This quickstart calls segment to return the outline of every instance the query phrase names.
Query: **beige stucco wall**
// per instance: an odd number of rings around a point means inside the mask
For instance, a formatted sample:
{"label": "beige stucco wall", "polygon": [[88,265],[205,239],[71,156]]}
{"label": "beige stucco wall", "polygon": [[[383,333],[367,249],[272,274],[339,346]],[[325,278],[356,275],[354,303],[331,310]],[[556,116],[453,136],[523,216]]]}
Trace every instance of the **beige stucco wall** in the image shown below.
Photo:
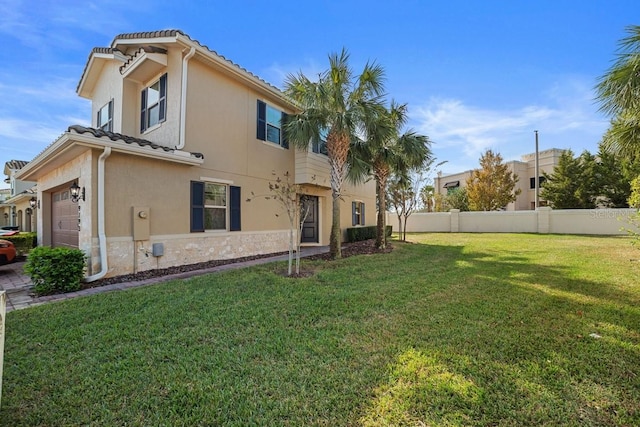
{"label": "beige stucco wall", "polygon": [[[180,123],[180,115],[182,76],[182,56],[181,49],[176,47],[169,47],[167,57],[167,66],[166,68],[143,81],[137,86],[129,85],[124,88],[128,90],[134,89],[134,94],[125,92],[125,96],[129,102],[129,106],[134,105],[130,100],[135,97],[136,100],[137,112],[136,129],[126,129],[125,134],[135,136],[152,141],[157,144],[169,147],[175,147],[178,143]],[[142,89],[151,85],[159,79],[165,73],[167,73],[166,118],[166,120],[159,125],[152,127],[141,133],[139,120],[140,112],[140,104],[141,100],[140,93]]]}
{"label": "beige stucco wall", "polygon": [[102,68],[99,79],[94,88],[93,97],[91,103],[91,125],[97,128],[97,113],[103,107],[112,99],[114,100],[113,117],[113,132],[122,133],[122,120],[123,118],[121,105],[123,101],[123,80],[120,76],[119,70],[120,62],[113,60],[105,63]]}

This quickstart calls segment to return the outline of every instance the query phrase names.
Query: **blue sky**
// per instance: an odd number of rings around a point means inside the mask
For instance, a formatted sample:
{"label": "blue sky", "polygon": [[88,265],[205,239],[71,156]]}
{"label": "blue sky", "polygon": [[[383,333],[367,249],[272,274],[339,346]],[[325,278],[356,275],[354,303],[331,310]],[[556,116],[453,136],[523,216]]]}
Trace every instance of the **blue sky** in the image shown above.
{"label": "blue sky", "polygon": [[90,124],[90,102],[76,96],[75,89],[92,47],[109,46],[115,34],[176,28],[279,88],[288,73],[316,74],[327,68],[327,54],[348,48],[353,66],[358,71],[368,61],[375,61],[385,67],[388,97],[409,104],[410,126],[433,140],[432,148],[444,174],[473,169],[486,148],[497,151],[508,161],[534,151],[534,129],[540,132],[540,149],[569,148],[578,153],[586,149],[594,153],[608,122],[593,99],[596,79],[607,71],[615,57],[618,40],[625,36],[625,26],[640,23],[640,2],[636,0],[549,0],[527,1],[508,0],[312,1],[182,1],[0,0],[0,32],[3,38],[0,61],[0,165],[11,159],[31,160],[72,124]]}

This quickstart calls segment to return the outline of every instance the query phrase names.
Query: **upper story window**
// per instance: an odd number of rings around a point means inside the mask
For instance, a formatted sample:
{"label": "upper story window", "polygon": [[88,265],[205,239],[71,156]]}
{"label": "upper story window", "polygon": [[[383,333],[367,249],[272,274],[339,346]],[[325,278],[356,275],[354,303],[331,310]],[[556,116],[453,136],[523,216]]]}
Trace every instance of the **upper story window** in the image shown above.
{"label": "upper story window", "polygon": [[[541,188],[543,184],[546,180],[546,177],[542,176],[539,176],[538,179],[538,187]],[[530,180],[530,189],[535,189],[535,177],[531,177]]]}
{"label": "upper story window", "polygon": [[140,128],[142,132],[166,120],[166,103],[167,81],[167,74],[165,74],[148,87],[143,90],[141,94],[141,123]]}
{"label": "upper story window", "polygon": [[287,114],[271,106],[260,100],[257,100],[257,139],[265,141],[269,141],[281,146],[284,148],[288,148],[288,142],[284,136],[282,126]]}
{"label": "upper story window", "polygon": [[113,100],[111,100],[100,109],[97,114],[97,119],[96,123],[98,128],[104,131],[109,131],[109,132],[113,131]]}
{"label": "upper story window", "polygon": [[328,130],[324,129],[320,131],[320,139],[318,140],[314,140],[312,143],[312,150],[315,154],[316,153],[327,155],[327,149],[326,144],[328,132]]}

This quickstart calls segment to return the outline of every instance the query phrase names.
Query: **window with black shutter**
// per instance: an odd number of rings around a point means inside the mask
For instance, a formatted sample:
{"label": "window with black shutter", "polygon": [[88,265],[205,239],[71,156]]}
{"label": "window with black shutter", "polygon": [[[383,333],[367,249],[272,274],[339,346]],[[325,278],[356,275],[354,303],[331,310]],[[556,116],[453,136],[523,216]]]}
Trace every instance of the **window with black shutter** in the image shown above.
{"label": "window with black shutter", "polygon": [[191,181],[191,232],[200,232],[208,230],[218,230],[241,231],[241,191],[240,187],[212,182]]}
{"label": "window with black shutter", "polygon": [[141,111],[140,118],[141,124],[140,128],[142,132],[166,120],[167,79],[167,74],[165,74],[159,79],[141,92]]}
{"label": "window with black shutter", "polygon": [[197,181],[191,181],[191,232],[202,232],[205,230],[204,225],[204,183]]}
{"label": "window with black shutter", "polygon": [[267,104],[261,100],[257,100],[257,123],[256,138],[263,141],[268,141],[288,149],[289,145],[283,131],[283,126],[288,115],[280,110]]}

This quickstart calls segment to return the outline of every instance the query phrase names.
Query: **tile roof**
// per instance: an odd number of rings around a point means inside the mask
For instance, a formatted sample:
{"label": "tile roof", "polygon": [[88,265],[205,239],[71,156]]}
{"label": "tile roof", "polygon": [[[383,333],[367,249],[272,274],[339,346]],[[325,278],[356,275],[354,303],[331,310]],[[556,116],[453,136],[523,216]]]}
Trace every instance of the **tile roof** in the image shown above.
{"label": "tile roof", "polygon": [[6,167],[12,170],[17,170],[21,169],[28,164],[28,161],[18,160],[9,160],[9,161],[5,163],[5,168]]}
{"label": "tile roof", "polygon": [[119,52],[119,50],[114,48],[108,47],[94,47],[91,52],[92,53],[109,54],[117,52]]}
{"label": "tile roof", "polygon": [[[98,47],[94,48],[89,56],[89,60],[92,54],[97,53],[120,53],[120,51],[114,46],[117,40],[126,40],[145,39],[171,37],[181,36],[186,38],[190,41],[205,49],[210,53],[214,55],[246,74],[256,79],[273,90],[284,95],[280,89],[234,62],[228,59],[197,40],[192,38],[187,34],[180,30],[176,29],[166,29],[168,30],[128,33],[123,33],[116,36],[113,40],[110,47]],[[89,65],[89,61],[87,61],[76,90],[79,88]]]}
{"label": "tile roof", "polygon": [[163,30],[146,32],[126,33],[120,34],[115,37],[113,42],[118,39],[133,39],[150,38],[171,37],[175,37],[177,34],[189,37],[185,33],[180,30],[174,29],[169,29],[167,30]]}
{"label": "tile roof", "polygon": [[[73,125],[68,128],[68,132],[74,131],[79,134],[91,133],[94,137],[99,138],[106,136],[113,141],[121,141],[130,145],[135,144],[141,147],[149,147],[153,149],[161,150],[167,152],[174,152],[179,151],[172,148],[162,146],[147,140],[107,131],[90,127],[86,127],[79,125]],[[196,158],[203,159],[204,157],[202,153],[196,153],[192,152],[191,155]]]}

